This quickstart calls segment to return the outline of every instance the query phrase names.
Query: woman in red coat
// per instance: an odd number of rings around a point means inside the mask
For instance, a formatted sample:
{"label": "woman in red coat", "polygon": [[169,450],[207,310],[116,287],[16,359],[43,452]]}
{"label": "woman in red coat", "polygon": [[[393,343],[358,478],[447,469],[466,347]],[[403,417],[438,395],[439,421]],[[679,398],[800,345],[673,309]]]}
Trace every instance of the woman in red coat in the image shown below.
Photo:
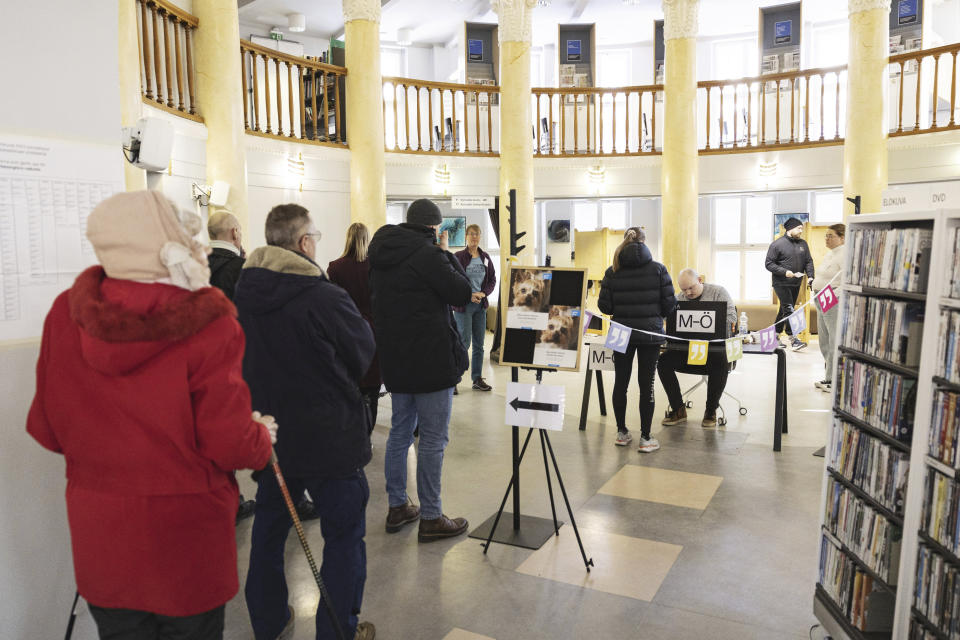
{"label": "woman in red coat", "polygon": [[179,212],[159,193],[145,191],[115,195],[98,205],[89,217],[87,235],[102,265],[89,268],[55,302],[45,321],[37,371],[36,394],[28,418],[27,431],[43,446],[66,457],[66,500],[78,592],[87,600],[102,637],[222,638],[225,604],[238,590],[235,520],[238,491],[232,470],[267,466],[275,427],[272,418],[251,414],[250,393],[240,374],[245,338],[235,318],[235,308],[218,289],[205,286],[209,277],[204,248],[190,237],[199,229],[199,218]]}
{"label": "woman in red coat", "polygon": [[[372,330],[372,306],[369,282],[369,261],[367,255],[369,243],[369,231],[363,223],[353,223],[348,227],[344,253],[339,258],[329,263],[327,275],[330,281],[345,289]],[[360,382],[360,390],[366,399],[371,412],[370,433],[376,424],[380,391],[382,383],[378,358],[376,352],[369,369]]]}

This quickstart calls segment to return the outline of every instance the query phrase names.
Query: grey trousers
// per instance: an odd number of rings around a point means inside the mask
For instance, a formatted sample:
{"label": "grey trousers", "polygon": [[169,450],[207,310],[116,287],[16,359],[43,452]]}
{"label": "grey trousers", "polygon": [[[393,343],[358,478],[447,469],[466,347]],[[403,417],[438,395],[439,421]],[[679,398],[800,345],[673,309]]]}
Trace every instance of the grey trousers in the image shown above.
{"label": "grey trousers", "polygon": [[818,322],[817,326],[818,330],[818,338],[820,350],[825,362],[825,381],[832,382],[835,355],[839,336],[837,334],[838,326],[837,326],[840,305],[836,305],[825,314],[817,307]]}

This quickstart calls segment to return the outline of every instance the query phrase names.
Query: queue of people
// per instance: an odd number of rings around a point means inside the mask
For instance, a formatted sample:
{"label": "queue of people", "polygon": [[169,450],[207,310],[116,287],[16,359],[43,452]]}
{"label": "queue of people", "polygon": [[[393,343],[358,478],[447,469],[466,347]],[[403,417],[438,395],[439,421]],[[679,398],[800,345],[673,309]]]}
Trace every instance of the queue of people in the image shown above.
{"label": "queue of people", "polygon": [[[426,198],[410,204],[403,224],[383,226],[372,236],[360,222],[350,225],[343,254],[323,270],[316,250],[320,234],[308,210],[294,203],[275,206],[264,224],[267,245],[245,254],[238,220],[228,212],[215,213],[208,222],[212,253],[195,240],[202,222],[153,191],[112,195],[90,213],[87,232],[100,264],[85,271],[55,302],[44,325],[35,395],[26,430],[43,446],[67,458],[67,503],[78,591],[87,600],[102,637],[223,638],[225,605],[238,591],[235,521],[245,514],[234,471],[251,468],[258,485],[244,594],[256,640],[292,637],[295,618],[285,579],[284,546],[292,523],[277,479],[268,468],[272,445],[292,496],[311,496],[311,516],[319,518],[324,541],[321,573],[340,625],[352,639],[374,639],[374,625],[359,620],[366,577],[365,527],[369,488],[364,469],[371,459],[371,439],[382,384],[392,396],[391,426],[385,450],[386,533],[396,533],[416,522],[421,544],[464,534],[468,520],[446,515],[441,507],[441,479],[454,393],[468,368],[475,391],[491,391],[481,372],[486,311],[497,280],[492,258],[480,248],[481,229],[470,225],[465,250],[450,254],[439,207]],[[690,370],[684,353],[662,349],[664,322],[681,300],[726,301],[728,336],[738,312],[728,292],[687,267],[678,274],[678,292],[665,266],[655,261],[641,227],[628,228],[600,285],[599,309],[633,331],[625,353],[616,353],[613,403],[619,447],[634,441],[627,419],[627,392],[635,359],[640,393],[638,451],[649,454],[661,447],[652,434],[655,377],[658,373],[671,405],[664,426],[683,424],[687,418],[676,372],[706,373],[709,387],[701,426],[713,427],[728,371],[726,359],[711,354],[705,366]],[[796,299],[796,273],[815,276],[808,250],[791,219],[766,258],[781,303],[780,322]],[[815,286],[827,284],[842,264],[844,225],[834,225],[827,237],[828,253]],[[417,505],[407,493],[407,455],[417,431]],[[337,637],[321,602],[314,616],[317,639]],[[828,313],[820,319],[825,360],[830,353],[837,318]],[[819,387],[830,389],[831,362]]]}

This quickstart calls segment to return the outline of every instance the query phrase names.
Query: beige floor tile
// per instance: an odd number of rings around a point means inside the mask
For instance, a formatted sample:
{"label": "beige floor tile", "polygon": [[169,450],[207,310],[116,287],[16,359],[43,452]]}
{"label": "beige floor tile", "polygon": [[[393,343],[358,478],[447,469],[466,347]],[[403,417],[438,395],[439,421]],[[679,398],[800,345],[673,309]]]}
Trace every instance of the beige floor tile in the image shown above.
{"label": "beige floor tile", "polygon": [[442,639],[445,640],[495,640],[487,636],[474,633],[459,628],[455,628]]}
{"label": "beige floor tile", "polygon": [[593,530],[579,529],[588,558],[593,557],[594,565],[589,573],[585,570],[574,532],[566,525],[559,534],[535,552],[517,568],[517,572],[607,593],[648,601],[652,600],[682,550],[681,546]]}
{"label": "beige floor tile", "polygon": [[627,464],[600,489],[598,493],[622,497],[696,509],[705,509],[723,480],[720,476],[707,475]]}

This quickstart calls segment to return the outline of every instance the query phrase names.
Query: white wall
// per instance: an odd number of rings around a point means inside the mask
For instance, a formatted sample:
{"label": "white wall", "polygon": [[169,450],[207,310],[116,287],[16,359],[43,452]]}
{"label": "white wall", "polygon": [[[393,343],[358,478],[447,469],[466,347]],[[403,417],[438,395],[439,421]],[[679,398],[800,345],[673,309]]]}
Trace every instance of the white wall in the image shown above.
{"label": "white wall", "polygon": [[[26,414],[34,392],[37,342],[0,345],[0,430],[3,442],[0,452],[0,587],[0,636],[12,639],[57,638],[63,635],[75,589],[64,501],[64,459],[41,448],[25,432]],[[4,81],[17,91],[7,91],[0,101],[0,130],[11,133],[116,146],[118,155],[120,119],[116,28],[118,20],[117,2],[79,3],[59,0],[39,3],[4,2],[0,31],[4,59]],[[74,639],[85,640],[95,637],[88,612],[80,616]],[[56,34],[38,45],[36,34],[23,26],[43,24]]]}
{"label": "white wall", "polygon": [[[330,40],[326,38],[315,37],[297,33],[292,33],[285,30],[285,25],[278,25],[283,31],[284,41],[302,43],[304,50],[304,55],[318,57],[328,50],[330,45]],[[242,39],[250,39],[251,35],[269,37],[270,29],[270,25],[258,23],[243,22],[241,21],[239,25],[239,32]]]}

